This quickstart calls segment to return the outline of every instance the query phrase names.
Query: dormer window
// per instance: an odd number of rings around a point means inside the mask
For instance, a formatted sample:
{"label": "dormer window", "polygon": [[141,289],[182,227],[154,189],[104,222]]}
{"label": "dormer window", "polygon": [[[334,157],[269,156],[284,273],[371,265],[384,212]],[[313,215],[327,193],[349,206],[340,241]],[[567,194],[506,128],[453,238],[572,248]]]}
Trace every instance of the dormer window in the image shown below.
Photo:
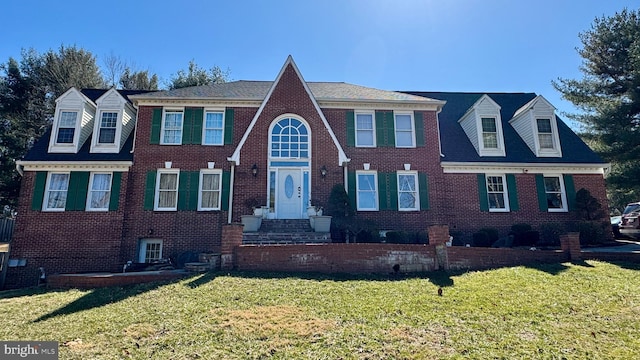
{"label": "dormer window", "polygon": [[509,121],[513,127],[534,154],[538,157],[562,157],[562,153],[558,130],[557,120],[555,114],[555,108],[545,99],[541,96],[537,96],[519,109],[514,113],[513,118]]}
{"label": "dormer window", "polygon": [[543,118],[536,119],[537,123],[538,140],[540,149],[551,149],[551,150],[555,149],[553,138],[553,133],[551,123],[551,119]]}
{"label": "dormer window", "polygon": [[481,117],[483,145],[485,149],[498,149],[498,135],[496,123],[496,119],[492,117]]}
{"label": "dormer window", "polygon": [[500,112],[501,108],[492,98],[485,94],[480,97],[466,112],[458,121],[480,157],[489,156],[506,156]]}
{"label": "dormer window", "polygon": [[101,115],[98,139],[98,144],[111,144],[115,143],[116,129],[117,126],[118,112],[114,112],[102,111]]}
{"label": "dormer window", "polygon": [[56,144],[73,144],[78,115],[78,111],[61,111],[58,126],[56,137]]}

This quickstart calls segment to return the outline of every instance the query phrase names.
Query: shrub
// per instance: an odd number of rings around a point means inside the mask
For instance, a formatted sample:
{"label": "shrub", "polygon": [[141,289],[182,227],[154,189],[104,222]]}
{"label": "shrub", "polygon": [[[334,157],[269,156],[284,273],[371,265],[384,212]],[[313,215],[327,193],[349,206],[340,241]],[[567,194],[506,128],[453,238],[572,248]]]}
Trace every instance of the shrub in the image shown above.
{"label": "shrub", "polygon": [[472,246],[475,247],[490,247],[492,244],[489,237],[488,233],[483,231],[479,231],[473,234]]}
{"label": "shrub", "polygon": [[497,229],[493,228],[482,228],[478,231],[487,233],[490,244],[492,244],[497,241],[498,241],[499,237],[499,232]]}
{"label": "shrub", "polygon": [[428,234],[425,232],[416,232],[394,231],[390,231],[386,233],[386,243],[403,244],[428,244]]}
{"label": "shrub", "polygon": [[368,230],[364,230],[356,235],[356,242],[359,243],[380,243],[381,239],[378,231]]}
{"label": "shrub", "polygon": [[580,234],[580,245],[594,245],[604,243],[605,237],[604,223],[597,221],[582,221],[577,224],[577,229]]}
{"label": "shrub", "polygon": [[539,226],[540,236],[540,240],[537,245],[544,246],[560,246],[560,236],[567,233],[566,228],[563,224],[559,223],[544,223]]}
{"label": "shrub", "polygon": [[453,238],[452,242],[452,246],[465,246],[464,235],[464,233],[460,231],[450,231],[450,236],[454,237]]}
{"label": "shrub", "polygon": [[532,226],[526,223],[516,223],[511,226],[511,232],[515,234],[524,233],[524,232],[532,230]]}

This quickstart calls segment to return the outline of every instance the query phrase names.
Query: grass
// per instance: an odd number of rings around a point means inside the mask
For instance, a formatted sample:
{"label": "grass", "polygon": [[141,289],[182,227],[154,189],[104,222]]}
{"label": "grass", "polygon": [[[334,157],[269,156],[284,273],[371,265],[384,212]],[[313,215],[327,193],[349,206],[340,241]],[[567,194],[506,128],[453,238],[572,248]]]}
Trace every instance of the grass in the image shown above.
{"label": "grass", "polygon": [[[263,359],[475,359],[634,359],[640,351],[640,265],[589,261],[577,264],[570,263],[510,268],[450,275],[440,272],[409,276],[336,276],[308,274],[206,273],[172,283],[142,285],[91,290],[47,291],[40,289],[0,292],[0,340],[51,340],[60,341],[60,359]],[[438,287],[443,288],[443,296],[438,296]]]}

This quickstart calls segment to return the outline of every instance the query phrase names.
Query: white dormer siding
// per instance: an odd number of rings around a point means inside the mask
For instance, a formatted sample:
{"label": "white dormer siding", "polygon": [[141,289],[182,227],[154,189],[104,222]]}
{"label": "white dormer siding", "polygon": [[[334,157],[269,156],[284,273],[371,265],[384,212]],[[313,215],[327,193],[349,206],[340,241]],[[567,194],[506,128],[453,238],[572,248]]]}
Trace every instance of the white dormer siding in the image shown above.
{"label": "white dormer siding", "polygon": [[96,111],[96,107],[94,103],[75,88],[71,88],[56,100],[56,107],[48,151],[51,153],[77,153],[84,143],[90,137],[93,127],[93,121]]}
{"label": "white dormer siding", "polygon": [[110,89],[96,101],[97,106],[96,117],[92,131],[93,131],[91,150],[92,153],[117,153],[121,150],[122,146],[133,129],[134,125],[135,111],[125,98],[120,95],[115,89]]}
{"label": "white dormer siding", "polygon": [[516,111],[513,117],[509,122],[531,150],[537,157],[562,157],[562,153],[554,107],[542,96],[538,96]]}
{"label": "white dormer siding", "polygon": [[485,94],[464,114],[462,118],[458,121],[476,150],[479,156],[505,156],[505,150],[500,111],[501,107],[487,95]]}

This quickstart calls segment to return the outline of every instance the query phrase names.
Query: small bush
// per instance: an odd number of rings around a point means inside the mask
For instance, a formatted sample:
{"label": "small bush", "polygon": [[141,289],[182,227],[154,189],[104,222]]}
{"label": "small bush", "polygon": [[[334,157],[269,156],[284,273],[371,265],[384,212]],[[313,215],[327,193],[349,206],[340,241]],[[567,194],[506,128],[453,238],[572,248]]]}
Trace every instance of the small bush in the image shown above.
{"label": "small bush", "polygon": [[492,244],[489,237],[488,233],[483,231],[480,231],[473,234],[472,246],[475,247],[490,247]]}
{"label": "small bush", "polygon": [[560,236],[567,233],[566,228],[563,224],[559,223],[544,223],[539,226],[540,236],[540,240],[538,243],[539,246],[560,246]]}
{"label": "small bush", "polygon": [[532,226],[526,223],[516,223],[511,226],[511,232],[514,234],[519,234],[532,230]]}
{"label": "small bush", "polygon": [[499,240],[499,232],[497,229],[493,228],[483,228],[478,231],[487,233],[490,244],[492,244]]}
{"label": "small bush", "polygon": [[395,231],[391,231],[386,233],[386,243],[403,244],[428,244],[428,234],[425,232],[415,232]]}
{"label": "small bush", "polygon": [[580,245],[594,245],[601,244],[605,242],[605,232],[604,227],[602,222],[596,221],[582,221],[577,224],[577,229],[580,234]]}
{"label": "small bush", "polygon": [[359,243],[380,243],[381,241],[378,231],[372,231],[364,230],[356,235],[356,242]]}

